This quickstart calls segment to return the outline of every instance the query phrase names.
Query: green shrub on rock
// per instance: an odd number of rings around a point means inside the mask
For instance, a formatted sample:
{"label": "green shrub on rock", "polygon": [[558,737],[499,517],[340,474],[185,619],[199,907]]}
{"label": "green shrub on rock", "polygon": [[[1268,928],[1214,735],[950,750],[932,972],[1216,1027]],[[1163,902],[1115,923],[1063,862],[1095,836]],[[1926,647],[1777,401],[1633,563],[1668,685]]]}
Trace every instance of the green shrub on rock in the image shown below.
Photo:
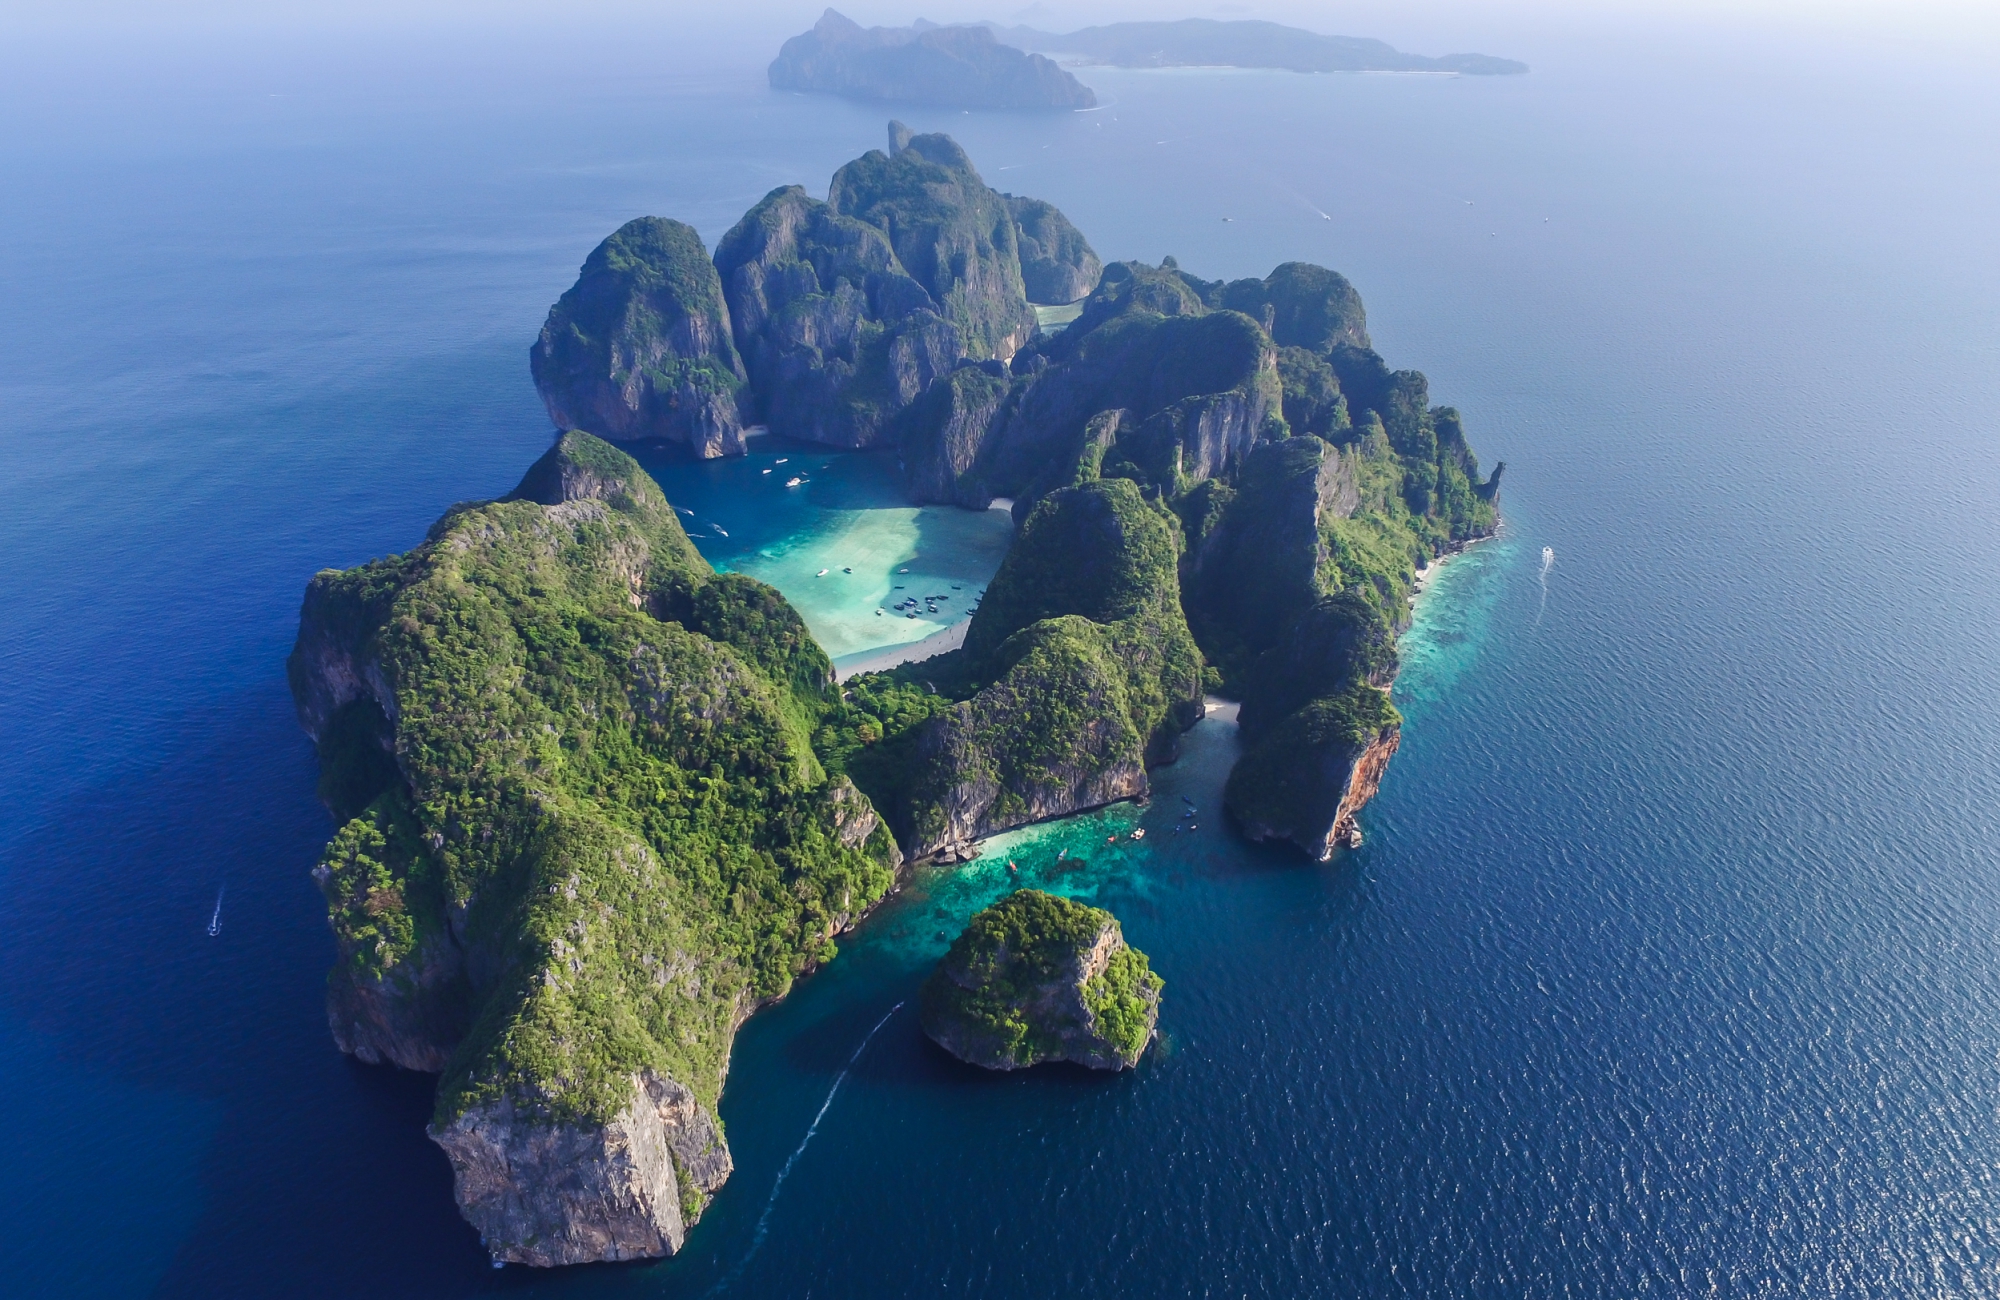
{"label": "green shrub on rock", "polygon": [[1152,972],[1146,956],[1126,944],[1117,919],[1108,912],[1037,890],[1019,890],[974,916],[924,985],[920,1011],[924,1032],[960,1059],[992,1069],[1012,1070],[1048,1061],[1069,1061],[1104,1070],[1135,1066],[1155,1032],[1163,981]]}

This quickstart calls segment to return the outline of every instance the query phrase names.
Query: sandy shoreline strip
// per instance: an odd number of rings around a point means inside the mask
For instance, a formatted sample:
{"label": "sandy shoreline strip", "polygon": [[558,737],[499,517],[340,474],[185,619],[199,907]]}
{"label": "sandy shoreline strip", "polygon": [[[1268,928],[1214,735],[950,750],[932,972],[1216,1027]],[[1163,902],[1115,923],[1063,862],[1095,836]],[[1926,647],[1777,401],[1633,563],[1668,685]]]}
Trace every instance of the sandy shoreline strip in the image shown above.
{"label": "sandy shoreline strip", "polygon": [[920,640],[844,656],[834,661],[837,680],[844,681],[860,674],[883,671],[907,663],[921,661],[960,648],[971,622],[969,617]]}

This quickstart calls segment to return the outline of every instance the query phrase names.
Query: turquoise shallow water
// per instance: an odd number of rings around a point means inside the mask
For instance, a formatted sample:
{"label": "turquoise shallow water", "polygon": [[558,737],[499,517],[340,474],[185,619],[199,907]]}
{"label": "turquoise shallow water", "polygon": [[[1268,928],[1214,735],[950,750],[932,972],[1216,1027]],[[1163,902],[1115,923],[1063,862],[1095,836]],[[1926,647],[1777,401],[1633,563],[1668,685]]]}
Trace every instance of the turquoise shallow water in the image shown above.
{"label": "turquoise shallow water", "polygon": [[[1234,743],[1223,719],[1203,722],[1151,802],[1020,835],[966,872],[920,874],[789,999],[745,1024],[722,1105],[738,1170],[677,1260],[548,1276],[488,1267],[424,1130],[430,1081],[341,1060],[319,1006],[331,946],[307,870],[329,830],[281,675],[310,573],[409,546],[451,501],[505,492],[549,438],[523,364],[534,330],[593,242],[633,214],[679,215],[712,240],[771,185],[824,179],[882,133],[879,111],[765,91],[768,40],[721,51],[636,21],[615,44],[576,30],[338,40],[0,42],[0,162],[0,445],[0,1091],[18,1122],[0,1153],[0,1199],[21,1221],[0,1258],[7,1295],[562,1295],[1985,1296],[1995,1289],[2000,1038],[2000,718],[1994,414],[2000,407],[2000,172],[1990,46],[1574,24],[1478,42],[1535,65],[1518,79],[1092,73],[1107,107],[1053,118],[910,114],[918,128],[951,127],[995,183],[1060,203],[1103,251],[1240,276],[1301,256],[1350,273],[1390,362],[1421,367],[1506,475],[1507,536],[1448,562],[1420,607],[1396,693],[1409,725],[1358,852],[1322,867],[1239,842],[1211,815]],[[1112,907],[1168,982],[1159,1052],[1116,1079],[1059,1069],[998,1078],[959,1067],[920,1038],[906,1000],[960,918],[1010,883],[1019,874]],[[828,638],[873,636],[875,591],[815,577],[848,562],[876,588],[907,561],[933,587],[986,572],[995,542],[979,517],[883,514],[881,463],[824,454],[797,492],[733,483],[763,465],[655,466],[712,559],[778,580]],[[1202,829],[1171,834],[1185,795]]]}
{"label": "turquoise shallow water", "polygon": [[[639,449],[642,460],[682,512],[684,526],[711,563],[768,581],[785,593],[836,664],[865,659],[873,652],[921,640],[964,621],[997,567],[1013,534],[1010,515],[1004,507],[978,513],[953,507],[908,507],[901,497],[891,453],[845,454],[758,436],[746,457],[702,463],[661,450]],[[919,603],[901,611],[892,608],[914,598]],[[940,597],[934,606],[923,603],[923,596]]]}

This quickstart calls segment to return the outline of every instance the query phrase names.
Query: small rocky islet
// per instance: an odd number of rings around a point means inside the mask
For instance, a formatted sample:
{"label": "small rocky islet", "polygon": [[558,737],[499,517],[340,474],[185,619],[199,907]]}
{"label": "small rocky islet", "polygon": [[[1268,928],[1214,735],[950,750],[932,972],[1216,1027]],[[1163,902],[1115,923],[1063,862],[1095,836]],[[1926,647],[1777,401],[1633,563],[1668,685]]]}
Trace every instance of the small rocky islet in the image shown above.
{"label": "small rocky islet", "polygon": [[[691,227],[654,217],[628,223],[592,252],[531,349],[531,370],[560,437],[505,499],[453,506],[411,551],[312,579],[287,669],[338,828],[315,870],[337,946],[326,1011],[343,1052],[441,1076],[430,1132],[452,1161],[458,1202],[496,1260],[547,1266],[674,1253],[732,1167],[716,1111],[737,1027],[820,965],[916,861],[956,861],[993,833],[1145,794],[1214,691],[1240,699],[1242,751],[1224,798],[1238,829],[1324,858],[1360,837],[1354,821],[1395,751],[1401,723],[1388,693],[1418,567],[1493,530],[1500,468],[1483,478],[1455,410],[1431,407],[1422,374],[1390,370],[1370,346],[1360,296],[1335,271],[1289,262],[1262,279],[1205,281],[1166,262],[1104,264],[1051,205],[989,190],[956,142],[891,124],[889,143],[839,170],[823,203],[793,185],[771,192],[708,253]],[[701,457],[737,455],[752,424],[809,442],[894,456],[908,501],[980,508],[1011,497],[1017,533],[955,652],[842,683],[796,611],[773,587],[708,565],[656,483],[614,443],[665,440]],[[1045,333],[1033,309],[1074,294],[1076,320]]]}
{"label": "small rocky islet", "polygon": [[1098,1069],[1119,1070],[1135,1066],[1155,1034],[1164,980],[1151,971],[1147,956],[1126,944],[1119,921],[1109,912],[1035,889],[1020,889],[976,914],[929,977],[921,993],[920,1020],[925,1034],[960,1060],[990,1069],[1007,1071],[1060,1060]]}

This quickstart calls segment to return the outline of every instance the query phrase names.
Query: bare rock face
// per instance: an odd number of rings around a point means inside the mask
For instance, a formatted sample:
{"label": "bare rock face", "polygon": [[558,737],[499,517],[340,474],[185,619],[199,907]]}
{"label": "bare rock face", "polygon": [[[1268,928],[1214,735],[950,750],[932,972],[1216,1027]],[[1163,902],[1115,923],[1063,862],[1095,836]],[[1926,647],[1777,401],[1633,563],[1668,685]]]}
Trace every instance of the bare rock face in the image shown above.
{"label": "bare rock face", "polygon": [[769,193],[717,245],[716,260],[741,354],[746,358],[753,409],[775,433],[853,449],[874,446],[885,436],[892,419],[965,354],[964,340],[926,287],[905,270],[884,231],[808,196],[801,186],[787,186]]}
{"label": "bare rock face", "polygon": [[[351,951],[344,951],[328,979],[327,1008],[329,1027],[338,1049],[368,1064],[388,1064],[421,1072],[441,1073],[469,1026],[473,999],[461,952],[443,935],[421,945],[419,951],[387,971],[362,972],[355,969]],[[313,873],[324,890],[330,881],[324,864]]]}
{"label": "bare rock face", "polygon": [[558,430],[581,429],[618,442],[652,439],[681,443],[703,458],[744,453],[738,402],[747,375],[737,353],[719,279],[697,233],[682,223],[650,217],[630,221],[591,252],[575,284],[553,307],[531,354],[531,369],[538,390]]}
{"label": "bare rock face", "polygon": [[922,285],[944,318],[955,327],[970,358],[1007,360],[1035,333],[1036,319],[1026,295],[1019,256],[1019,234],[1004,197],[987,187],[963,149],[947,134],[913,134],[893,155],[873,150],[841,167],[831,180],[827,203],[833,210],[884,231],[904,271]]}
{"label": "bare rock face", "polygon": [[1235,474],[1259,443],[1273,435],[1283,401],[1277,350],[1259,324],[1234,312],[1209,310],[1176,271],[1120,263],[1108,268],[1077,321],[1055,336],[1040,336],[1010,364],[1011,386],[1003,402],[923,401],[907,412],[903,445],[907,490],[914,500],[974,504],[998,494],[1022,501],[1075,481],[1074,467],[1093,441],[1093,422],[1113,409],[1125,413],[1110,442],[1095,449],[1092,470],[1129,477],[1174,496],[1196,481]]}
{"label": "bare rock face", "polygon": [[1356,459],[1351,452],[1338,451],[1315,437],[1289,439],[1257,448],[1244,466],[1227,507],[1191,549],[1185,575],[1189,618],[1198,638],[1211,647],[1237,642],[1246,656],[1261,653],[1284,639],[1292,622],[1318,596],[1318,573],[1328,557],[1320,526],[1323,518],[1349,516],[1355,508]]}
{"label": "bare rock face", "polygon": [[904,438],[903,465],[906,490],[913,500],[950,502],[974,509],[986,509],[993,499],[975,472],[988,432],[1001,417],[1011,391],[1008,380],[970,366],[933,385],[911,412],[912,435]]}
{"label": "bare rock face", "polygon": [[575,1263],[653,1258],[677,1252],[707,1199],[726,1179],[734,1166],[717,1127],[686,1088],[649,1070],[632,1077],[632,1100],[606,1124],[551,1122],[511,1097],[474,1107],[431,1133],[452,1162],[458,1202],[494,1259],[545,1267]]}

